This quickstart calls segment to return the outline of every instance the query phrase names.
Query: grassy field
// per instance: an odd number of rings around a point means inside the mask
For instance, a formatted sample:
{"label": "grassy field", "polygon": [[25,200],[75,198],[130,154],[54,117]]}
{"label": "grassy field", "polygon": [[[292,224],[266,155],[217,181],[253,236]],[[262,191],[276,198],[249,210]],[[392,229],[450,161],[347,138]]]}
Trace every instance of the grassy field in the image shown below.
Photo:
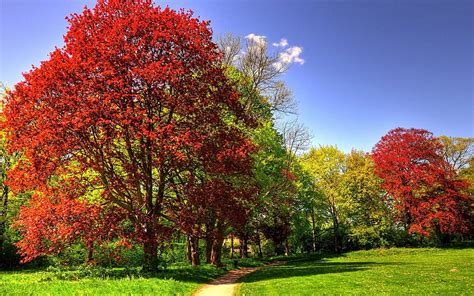
{"label": "grassy field", "polygon": [[382,249],[376,250],[351,252],[339,257],[325,258],[318,260],[306,258],[289,262],[284,265],[260,270],[242,279],[238,295],[372,295],[376,294],[395,295],[474,295],[474,249]]}
{"label": "grassy field", "polygon": [[[153,276],[126,276],[123,269],[106,269],[107,275],[96,275],[92,277],[81,277],[81,273],[76,270],[65,272],[57,272],[42,270],[0,271],[0,295],[4,296],[9,295],[189,295],[201,285],[220,275],[224,274],[227,270],[216,268],[210,265],[205,265],[193,268],[187,265],[176,265],[171,267],[165,272],[159,273]],[[249,258],[239,262],[239,266],[259,266],[267,261],[260,261]],[[228,270],[233,267],[232,262],[228,261],[226,266]],[[58,279],[57,276],[69,278],[66,280]]]}
{"label": "grassy field", "polygon": [[200,285],[223,273],[223,271],[210,266],[195,268],[184,268],[172,274],[168,273],[155,277],[125,278],[86,278],[75,280],[59,280],[51,277],[50,271],[29,271],[7,272],[0,272],[0,295],[118,295],[153,295],[188,295]]}
{"label": "grassy field", "polygon": [[[287,264],[260,270],[242,279],[238,295],[346,295],[354,294],[425,295],[429,294],[446,295],[474,295],[474,249],[394,249],[351,252],[337,257],[328,257],[324,258],[312,257],[290,258]],[[152,276],[124,276],[120,269],[108,270],[106,275],[73,278],[79,273],[58,272],[42,270],[0,271],[0,295],[189,295],[201,285],[226,272],[208,265],[196,268],[175,265],[165,272]],[[256,266],[264,262],[249,259],[239,262],[244,266]],[[68,276],[67,280],[58,278],[58,276]],[[232,266],[228,261],[228,269]]]}

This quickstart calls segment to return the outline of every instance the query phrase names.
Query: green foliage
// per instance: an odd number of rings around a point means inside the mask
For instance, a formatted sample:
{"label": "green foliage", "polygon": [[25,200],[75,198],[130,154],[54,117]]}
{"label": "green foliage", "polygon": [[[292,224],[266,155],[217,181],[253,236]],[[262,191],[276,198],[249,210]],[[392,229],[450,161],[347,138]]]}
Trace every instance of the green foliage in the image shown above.
{"label": "green foliage", "polygon": [[319,207],[312,210],[317,212],[317,216],[323,217],[323,221],[326,221],[327,225],[323,225],[322,228],[332,228],[332,236],[334,240],[333,246],[335,251],[339,251],[341,247],[341,243],[340,239],[342,229],[341,225],[347,218],[347,213],[351,206],[351,201],[349,197],[343,195],[340,187],[343,179],[343,174],[346,169],[345,154],[334,146],[322,146],[318,148],[313,148],[306,154],[302,158],[302,163],[303,167],[311,176],[313,180],[315,190],[321,194],[315,195],[318,200],[313,203]]}
{"label": "green foliage", "polygon": [[371,248],[391,245],[388,235],[393,230],[393,226],[392,212],[380,186],[381,180],[375,175],[373,162],[370,156],[360,151],[353,150],[346,158],[346,169],[344,173],[340,188],[341,194],[347,198],[346,206],[348,218],[347,223],[349,226],[349,241],[357,248]]}

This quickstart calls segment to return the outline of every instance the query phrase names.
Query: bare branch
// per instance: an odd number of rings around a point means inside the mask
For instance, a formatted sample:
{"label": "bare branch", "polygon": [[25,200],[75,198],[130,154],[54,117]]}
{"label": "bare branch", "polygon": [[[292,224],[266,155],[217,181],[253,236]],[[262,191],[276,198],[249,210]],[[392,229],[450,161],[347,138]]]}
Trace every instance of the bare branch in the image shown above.
{"label": "bare branch", "polygon": [[242,49],[241,38],[228,34],[218,39],[218,43],[220,50],[223,54],[223,63],[235,67],[248,78],[251,84],[250,91],[246,104],[248,111],[259,104],[255,101],[261,96],[266,98],[273,112],[283,114],[296,114],[296,104],[291,92],[286,86],[284,82],[277,78],[287,71],[289,66],[288,63],[281,61],[279,52],[270,54],[268,48],[268,44],[264,36],[252,36],[255,38],[246,38]]}
{"label": "bare branch", "polygon": [[220,50],[223,55],[223,61],[222,59],[223,64],[228,65],[233,65],[235,61],[236,61],[241,50],[241,41],[240,37],[233,35],[229,33],[219,38],[217,42]]}
{"label": "bare branch", "polygon": [[295,119],[296,120],[284,122],[280,130],[282,134],[284,142],[285,148],[294,155],[299,155],[304,152],[309,148],[311,141],[311,137],[310,133],[306,127]]}
{"label": "bare branch", "polygon": [[274,111],[286,114],[297,114],[297,106],[296,102],[293,97],[291,90],[281,81],[277,81],[273,86],[270,95],[271,95],[270,100],[271,107],[272,111]]}

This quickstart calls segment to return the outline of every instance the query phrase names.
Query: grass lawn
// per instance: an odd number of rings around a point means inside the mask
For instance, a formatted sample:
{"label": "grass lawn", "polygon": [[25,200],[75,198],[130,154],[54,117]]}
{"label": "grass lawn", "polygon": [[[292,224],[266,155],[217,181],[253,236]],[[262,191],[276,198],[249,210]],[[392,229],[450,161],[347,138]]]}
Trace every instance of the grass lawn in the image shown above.
{"label": "grass lawn", "polygon": [[[53,272],[41,270],[0,271],[0,295],[4,296],[11,295],[189,295],[201,285],[226,272],[226,270],[216,268],[210,265],[205,265],[193,268],[187,265],[176,266],[172,266],[165,272],[149,277],[135,277],[131,279],[127,277],[97,278],[82,278],[75,280],[60,280],[55,277]],[[267,261],[258,261],[250,258],[245,260],[241,260],[239,266],[257,266],[262,264]],[[226,267],[228,269],[232,268],[232,263],[228,261]],[[120,273],[120,269],[109,270],[108,271],[115,271]]]}
{"label": "grass lawn", "polygon": [[109,279],[93,278],[87,278],[76,280],[66,280],[50,279],[50,272],[44,271],[32,271],[0,272],[0,295],[118,295],[116,294],[124,295],[190,295],[198,286],[225,272],[210,266],[205,267],[181,269],[173,274],[166,273],[159,277],[139,278],[128,279],[128,278]]}
{"label": "grass lawn", "polygon": [[338,257],[324,258],[320,260],[307,258],[288,262],[284,265],[260,270],[242,279],[238,295],[346,295],[350,294],[367,295],[381,294],[398,295],[426,295],[430,294],[445,295],[474,295],[474,249],[385,249],[351,252]]}

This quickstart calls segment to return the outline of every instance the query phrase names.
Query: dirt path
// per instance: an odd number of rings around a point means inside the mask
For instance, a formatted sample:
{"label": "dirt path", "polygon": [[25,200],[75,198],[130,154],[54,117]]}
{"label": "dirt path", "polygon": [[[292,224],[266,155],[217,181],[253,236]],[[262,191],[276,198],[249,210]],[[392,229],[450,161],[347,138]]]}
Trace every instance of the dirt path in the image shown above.
{"label": "dirt path", "polygon": [[235,290],[238,284],[236,281],[242,277],[254,272],[259,269],[271,266],[279,265],[283,263],[279,261],[275,261],[271,263],[263,266],[257,267],[249,267],[232,270],[226,274],[214,280],[198,289],[192,296],[231,296],[235,295]]}

